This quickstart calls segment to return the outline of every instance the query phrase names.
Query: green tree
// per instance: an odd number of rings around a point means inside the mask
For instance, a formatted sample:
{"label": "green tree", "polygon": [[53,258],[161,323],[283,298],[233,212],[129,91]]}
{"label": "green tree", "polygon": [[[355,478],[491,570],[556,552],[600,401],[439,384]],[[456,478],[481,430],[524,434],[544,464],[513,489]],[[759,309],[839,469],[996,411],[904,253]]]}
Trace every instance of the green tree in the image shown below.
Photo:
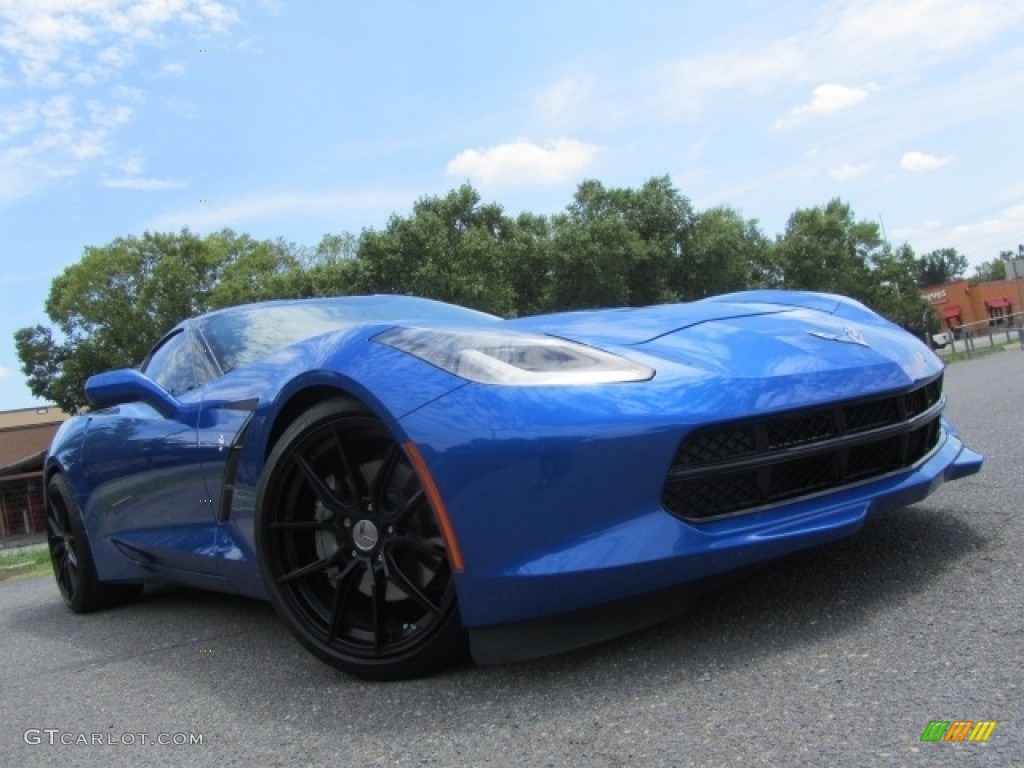
{"label": "green tree", "polygon": [[675,300],[685,293],[683,264],[686,245],[693,227],[693,212],[688,200],[672,186],[669,177],[650,178],[640,189],[606,188],[595,179],[582,182],[565,213],[554,216],[551,271],[550,306],[560,309],[606,306],[641,305]]}
{"label": "green tree", "polygon": [[[54,327],[38,326],[19,329],[15,334],[16,349],[32,393],[57,404],[68,412],[76,412],[84,403],[84,379],[100,371],[136,365],[165,331],[185,318],[217,306],[260,295],[260,270],[276,269],[289,260],[272,246],[226,230],[201,238],[185,229],[178,233],[146,233],[141,237],[122,237],[103,247],[86,247],[81,261],[68,267],[53,280],[44,308]],[[221,280],[226,278],[228,287],[220,290]]]}
{"label": "green tree", "polygon": [[920,286],[929,286],[954,281],[962,278],[968,267],[967,257],[957,252],[955,248],[942,248],[930,252],[921,257],[918,264],[918,282]]}
{"label": "green tree", "polygon": [[245,240],[251,246],[229,261],[213,293],[211,306],[220,307],[264,300],[346,295],[354,292],[357,281],[357,238],[351,233],[327,234],[313,250],[280,240],[272,241]]}
{"label": "green tree", "polygon": [[303,259],[299,267],[290,271],[286,278],[291,295],[299,297],[313,297],[346,295],[356,292],[358,280],[358,238],[349,233],[339,235],[325,234],[314,251]]}
{"label": "green tree", "polygon": [[210,288],[208,305],[211,309],[276,298],[291,298],[301,295],[295,286],[296,276],[303,271],[298,247],[282,240],[272,241],[256,241],[246,234],[236,235],[228,229],[207,237],[203,244],[211,253],[214,261],[220,265],[216,281]]}
{"label": "green tree", "polygon": [[877,224],[869,221],[857,221],[850,206],[839,200],[833,200],[823,207],[798,210],[790,217],[785,234],[776,241],[776,256],[784,287],[837,293],[857,299],[895,322],[909,328],[919,327],[924,311],[924,302],[917,285],[918,263],[910,246],[901,246],[894,251],[882,238]]}
{"label": "green tree", "polygon": [[999,256],[995,259],[983,262],[976,267],[976,273],[972,281],[977,283],[1004,280],[1012,276],[1012,268],[1008,268],[1017,255],[1014,251],[1000,251]]}
{"label": "green tree", "polygon": [[550,287],[552,276],[551,270],[553,247],[550,221],[544,216],[523,212],[515,219],[514,226],[508,228],[511,234],[504,244],[504,258],[506,275],[514,296],[514,314],[520,316],[538,314],[550,309]]}
{"label": "green tree", "polygon": [[912,332],[919,333],[925,331],[929,321],[929,303],[923,296],[916,279],[918,262],[912,248],[906,243],[892,250],[887,242],[882,249],[872,254],[871,263],[871,281],[870,290],[863,300],[877,312]]}
{"label": "green tree", "polygon": [[424,197],[416,202],[411,216],[392,215],[383,231],[365,230],[360,239],[353,288],[361,292],[400,293],[434,298],[501,315],[513,314],[516,304],[513,288],[508,279],[505,251],[515,232],[515,223],[495,204],[482,204],[479,194],[469,185],[464,185],[442,197]]}
{"label": "green tree", "polygon": [[773,259],[772,247],[755,220],[745,220],[736,210],[726,207],[716,207],[697,213],[682,270],[681,292],[688,298],[719,294],[753,287],[775,285],[779,279]]}
{"label": "green tree", "polygon": [[78,367],[77,361],[72,358],[72,348],[69,343],[55,341],[51,328],[38,324],[32,327],[19,328],[14,335],[15,345],[28,386],[34,395],[44,397],[50,402],[58,404],[65,410],[73,413],[80,402],[81,393],[75,390],[83,379],[71,369]]}
{"label": "green tree", "polygon": [[823,291],[862,298],[869,283],[868,260],[873,253],[882,248],[883,242],[877,225],[872,222],[857,222],[849,205],[833,198],[826,206],[798,210],[790,216],[785,232],[776,242],[776,252],[785,288]]}

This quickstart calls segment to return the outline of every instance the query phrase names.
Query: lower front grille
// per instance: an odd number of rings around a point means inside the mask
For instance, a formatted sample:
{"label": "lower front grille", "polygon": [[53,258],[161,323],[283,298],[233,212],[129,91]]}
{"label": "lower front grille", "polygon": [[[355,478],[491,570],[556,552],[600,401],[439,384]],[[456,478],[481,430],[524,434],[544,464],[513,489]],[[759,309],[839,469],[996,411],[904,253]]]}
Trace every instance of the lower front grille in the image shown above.
{"label": "lower front grille", "polygon": [[747,512],[773,504],[839,488],[913,466],[934,449],[940,439],[940,417],[943,404],[941,377],[905,392],[756,419],[722,424],[695,430],[680,443],[663,489],[662,503],[673,515],[689,521],[700,521]]}

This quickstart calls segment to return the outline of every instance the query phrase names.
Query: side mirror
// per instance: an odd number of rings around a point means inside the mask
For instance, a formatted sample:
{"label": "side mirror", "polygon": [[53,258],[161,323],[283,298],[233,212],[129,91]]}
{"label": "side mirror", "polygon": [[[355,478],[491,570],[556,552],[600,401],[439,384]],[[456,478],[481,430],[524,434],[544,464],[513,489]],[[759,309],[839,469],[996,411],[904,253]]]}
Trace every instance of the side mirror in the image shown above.
{"label": "side mirror", "polygon": [[93,409],[101,409],[129,402],[142,402],[148,404],[166,418],[176,418],[181,412],[182,406],[171,394],[134,369],[122,369],[94,375],[87,380],[84,393]]}

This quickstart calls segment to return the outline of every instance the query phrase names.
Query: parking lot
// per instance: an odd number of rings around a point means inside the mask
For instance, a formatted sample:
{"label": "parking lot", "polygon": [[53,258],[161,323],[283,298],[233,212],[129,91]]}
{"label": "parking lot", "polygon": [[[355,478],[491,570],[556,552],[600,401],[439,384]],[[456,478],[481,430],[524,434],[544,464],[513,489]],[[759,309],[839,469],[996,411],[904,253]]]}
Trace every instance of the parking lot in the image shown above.
{"label": "parking lot", "polygon": [[[0,584],[0,766],[132,766],[149,764],[211,766],[775,766],[1024,765],[1024,741],[1021,737],[1024,637],[1024,353],[1011,349],[951,365],[947,372],[948,413],[969,445],[987,456],[981,474],[945,486],[921,505],[870,521],[857,537],[777,562],[700,600],[674,621],[595,648],[537,662],[495,667],[459,666],[425,680],[375,685],[353,680],[319,663],[293,641],[267,604],[179,589],[152,589],[136,604],[88,616],[74,616],[63,607],[50,577],[13,579]],[[921,742],[921,735],[931,720],[998,720],[987,743]]]}

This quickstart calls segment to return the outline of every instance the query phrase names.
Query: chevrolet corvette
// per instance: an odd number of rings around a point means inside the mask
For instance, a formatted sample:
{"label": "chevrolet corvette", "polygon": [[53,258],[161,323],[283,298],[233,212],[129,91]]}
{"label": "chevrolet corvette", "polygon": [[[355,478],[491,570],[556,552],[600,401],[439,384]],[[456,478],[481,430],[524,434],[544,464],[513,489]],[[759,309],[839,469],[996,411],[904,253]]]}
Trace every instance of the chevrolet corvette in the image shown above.
{"label": "chevrolet corvette", "polygon": [[767,560],[856,533],[867,517],[920,501],[945,482],[978,472],[982,462],[944,418],[943,364],[925,344],[853,300],[815,292],[749,291],[680,304],[564,313],[507,320],[431,300],[391,295],[274,301],[228,308],[183,321],[158,342],[138,368],[95,374],[85,386],[91,408],[61,425],[45,464],[49,545],[59,593],[71,611],[86,612],[136,597],[147,583],[171,583],[267,599],[299,643],[330,665],[364,678],[394,679],[426,674],[468,650],[479,663],[502,662],[565,651],[642,627],[678,612],[686,595]]}

